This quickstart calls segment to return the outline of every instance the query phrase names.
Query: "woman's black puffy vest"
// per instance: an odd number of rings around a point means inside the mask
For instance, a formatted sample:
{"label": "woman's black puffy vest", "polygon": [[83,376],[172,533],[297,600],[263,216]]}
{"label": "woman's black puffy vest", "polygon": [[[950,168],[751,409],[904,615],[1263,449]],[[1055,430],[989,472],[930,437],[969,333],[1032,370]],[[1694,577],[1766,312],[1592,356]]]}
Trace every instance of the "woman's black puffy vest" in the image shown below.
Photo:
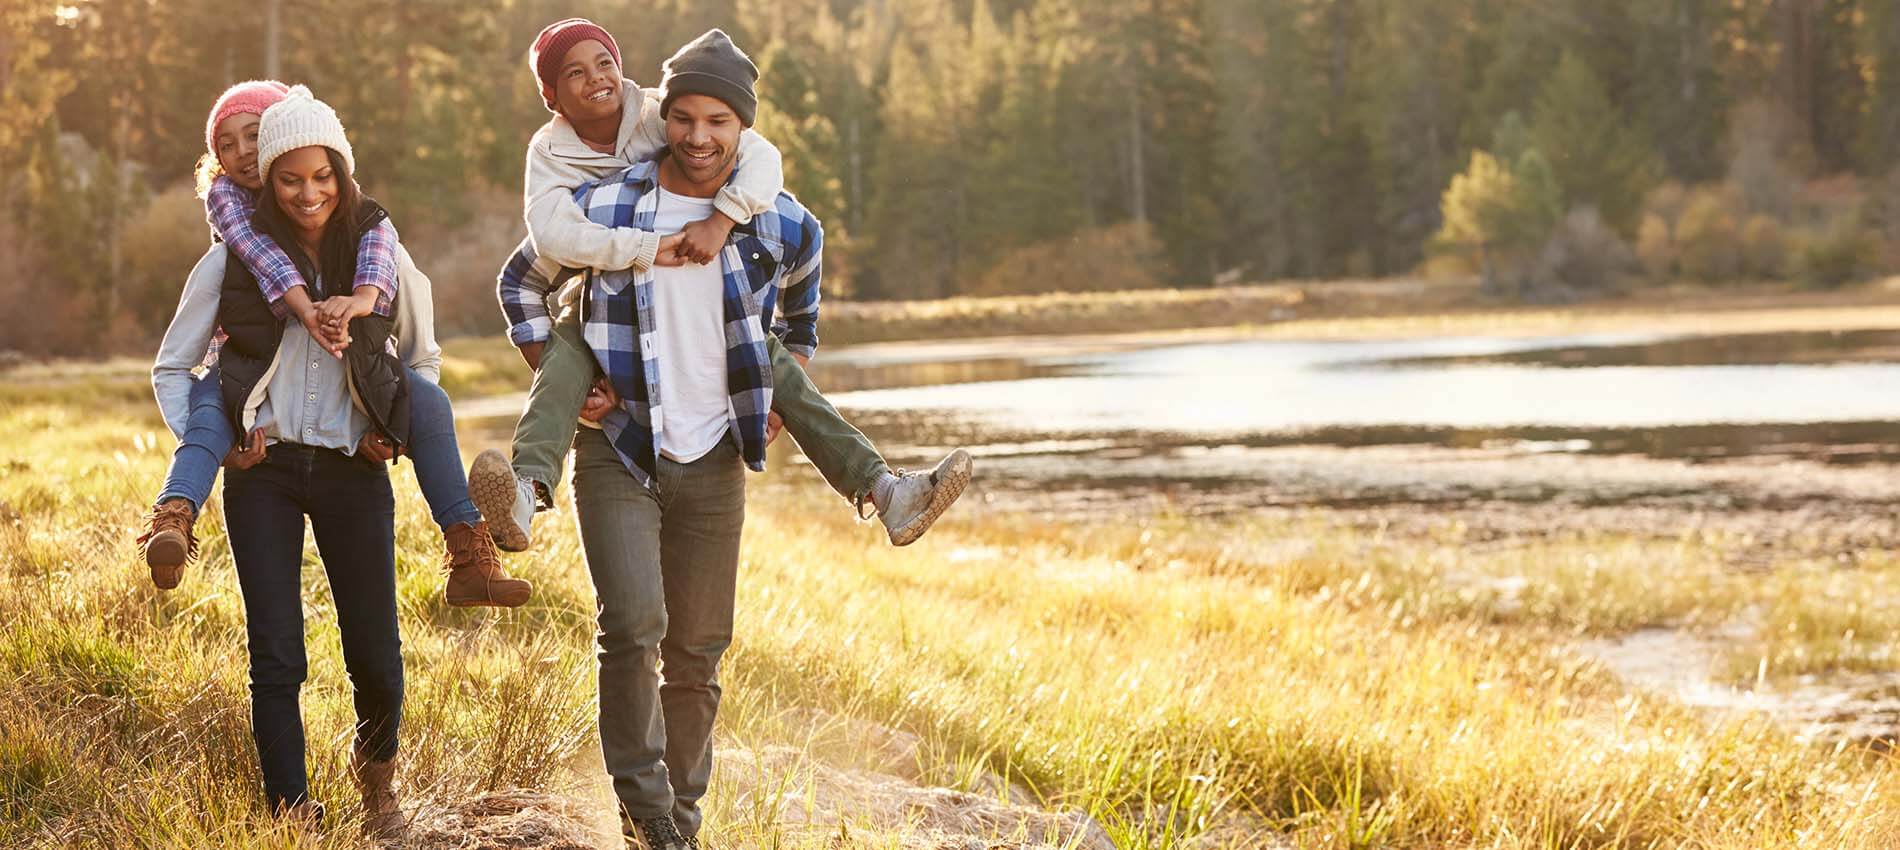
{"label": "woman's black puffy vest", "polygon": [[[220,391],[225,412],[241,441],[245,433],[243,418],[247,402],[276,358],[286,322],[273,315],[251,270],[233,254],[228,254],[220,295],[218,322],[228,337],[219,352]],[[351,346],[344,350],[349,382],[357,407],[365,413],[376,432],[398,447],[406,445],[409,435],[409,400],[404,364],[388,351],[391,319],[372,314],[350,321]],[[351,294],[356,268],[356,248],[364,234],[387,218],[386,210],[364,197],[367,212],[349,244],[323,258],[322,292],[311,292],[312,299]],[[296,245],[285,249],[307,282],[315,279],[314,270]]]}

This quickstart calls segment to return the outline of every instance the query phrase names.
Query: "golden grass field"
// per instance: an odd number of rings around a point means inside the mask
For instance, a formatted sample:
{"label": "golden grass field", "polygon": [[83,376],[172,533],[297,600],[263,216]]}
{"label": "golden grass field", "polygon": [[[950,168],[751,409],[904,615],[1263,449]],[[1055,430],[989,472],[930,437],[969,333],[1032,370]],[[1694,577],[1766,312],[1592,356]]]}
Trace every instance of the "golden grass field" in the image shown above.
{"label": "golden grass field", "polygon": [[[1890,749],[1802,740],[1760,716],[1700,714],[1628,687],[1576,649],[1577,641],[1664,623],[1721,623],[1744,612],[1765,612],[1764,640],[1732,661],[1739,677],[1844,669],[1898,670],[1900,564],[1884,551],[1859,552],[1852,569],[1798,554],[1745,573],[1727,568],[1745,542],[1702,533],[1661,540],[1612,527],[1475,548],[1447,515],[1431,534],[1386,535],[1320,509],[1266,517],[1042,517],[986,511],[979,487],[918,545],[896,551],[802,467],[753,477],[735,643],[725,662],[719,746],[731,753],[792,755],[739,761],[769,775],[716,774],[706,841],[717,848],[1028,846],[1065,838],[1018,827],[951,835],[854,811],[816,812],[797,790],[825,771],[888,769],[852,729],[914,734],[915,781],[1089,816],[1118,848],[1900,848],[1900,767]],[[175,592],[154,591],[131,543],[173,447],[139,373],[107,367],[26,367],[0,379],[0,843],[0,847],[357,847],[345,767],[350,708],[328,594],[311,548],[304,563],[311,678],[304,695],[314,789],[336,815],[322,833],[292,832],[264,814],[248,728],[243,616],[215,495],[199,525],[204,557]],[[593,729],[592,596],[568,504],[537,521],[538,547],[508,564],[538,584],[531,605],[513,612],[450,610],[441,600],[440,541],[404,463],[396,474],[400,606],[409,679],[401,783],[418,820],[488,792],[522,789],[565,795],[586,827],[611,829]],[[509,350],[490,339],[452,345],[446,383],[458,396],[507,387]],[[1521,579],[1512,600],[1476,576]]]}

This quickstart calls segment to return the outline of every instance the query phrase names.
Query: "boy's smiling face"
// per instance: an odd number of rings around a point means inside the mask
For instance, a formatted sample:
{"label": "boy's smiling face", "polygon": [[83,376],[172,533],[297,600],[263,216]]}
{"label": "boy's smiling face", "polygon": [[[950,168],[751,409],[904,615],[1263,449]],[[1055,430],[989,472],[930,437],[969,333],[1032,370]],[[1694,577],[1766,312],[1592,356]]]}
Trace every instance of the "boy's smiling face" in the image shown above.
{"label": "boy's smiling face", "polygon": [[603,120],[618,115],[623,100],[621,71],[611,52],[599,40],[589,39],[580,42],[568,49],[556,74],[555,101],[560,113],[570,121],[579,122]]}

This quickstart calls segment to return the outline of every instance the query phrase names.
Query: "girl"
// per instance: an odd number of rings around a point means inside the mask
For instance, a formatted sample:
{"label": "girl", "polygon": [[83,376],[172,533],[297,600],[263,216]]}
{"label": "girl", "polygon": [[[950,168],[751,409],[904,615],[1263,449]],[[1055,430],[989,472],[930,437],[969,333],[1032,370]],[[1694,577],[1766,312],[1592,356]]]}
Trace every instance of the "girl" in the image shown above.
{"label": "girl", "polygon": [[[214,232],[257,281],[255,285],[274,317],[292,316],[329,356],[340,359],[349,343],[348,323],[362,317],[389,318],[397,289],[399,244],[387,220],[376,223],[357,244],[351,291],[316,303],[296,265],[276,241],[251,226],[258,193],[264,184],[259,168],[258,135],[262,112],[286,97],[286,86],[273,80],[235,84],[218,99],[207,120],[207,153],[199,163],[199,185]],[[265,455],[265,441],[254,429],[240,447],[220,392],[217,339],[209,345],[179,324],[182,318],[207,319],[217,310],[217,289],[200,287],[197,304],[189,287],[154,367],[154,387],[167,422],[180,441],[163,487],[139,540],[156,587],[173,589],[196,550],[194,521],[209,493],[220,460],[233,469],[249,468]],[[407,377],[412,438],[393,450],[414,456],[418,483],[444,533],[450,572],[447,595],[450,605],[521,605],[531,593],[530,583],[506,575],[462,474],[448,398],[434,382],[412,372]],[[189,373],[202,363],[204,375],[195,378]]]}

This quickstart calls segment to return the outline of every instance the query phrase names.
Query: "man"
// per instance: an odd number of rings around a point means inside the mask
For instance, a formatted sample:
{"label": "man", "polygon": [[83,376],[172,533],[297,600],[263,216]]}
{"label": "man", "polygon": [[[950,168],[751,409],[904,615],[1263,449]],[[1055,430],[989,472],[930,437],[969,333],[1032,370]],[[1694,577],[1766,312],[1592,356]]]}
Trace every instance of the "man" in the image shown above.
{"label": "man", "polygon": [[[788,194],[780,193],[769,208],[733,230],[710,263],[587,272],[581,304],[582,336],[612,392],[588,405],[600,423],[575,438],[575,496],[584,550],[599,601],[600,721],[604,756],[620,805],[625,835],[653,850],[697,847],[701,799],[711,772],[710,738],[719,700],[718,663],[730,640],[747,468],[763,470],[774,374],[766,343],[768,327],[793,354],[808,357],[816,347],[822,236],[819,220]],[[715,196],[733,174],[740,134],[755,117],[757,69],[725,34],[715,29],[681,49],[666,63],[662,99],[668,154],[578,190],[576,198],[591,222],[669,235],[712,214]],[[503,301],[534,302],[510,287],[543,293],[549,287],[526,244],[508,266],[527,278],[513,285],[504,273]]]}
{"label": "man", "polygon": [[[666,236],[634,226],[615,227],[589,218],[574,197],[583,184],[615,177],[632,164],[654,156],[667,143],[662,89],[642,89],[623,77],[618,49],[610,33],[585,19],[565,19],[542,30],[530,51],[530,63],[552,117],[534,136],[528,149],[526,211],[530,245],[502,269],[498,290],[513,340],[535,373],[528,404],[518,422],[510,456],[490,449],[476,459],[468,475],[474,501],[491,518],[489,529],[500,549],[521,552],[530,546],[533,514],[549,506],[567,453],[575,438],[575,419],[595,385],[595,364],[575,322],[552,323],[546,304],[547,282],[562,268],[631,269],[711,262],[736,225],[773,209],[783,188],[778,150],[750,128],[740,134],[730,181],[721,189],[707,217]],[[812,383],[802,368],[816,337],[797,350],[768,335],[765,348],[771,365],[774,409],[768,414],[768,434],[782,423],[829,485],[863,513],[867,505],[884,525],[892,544],[901,547],[917,540],[960,495],[972,472],[969,453],[954,449],[929,471],[892,470],[866,436],[842,417]]]}

